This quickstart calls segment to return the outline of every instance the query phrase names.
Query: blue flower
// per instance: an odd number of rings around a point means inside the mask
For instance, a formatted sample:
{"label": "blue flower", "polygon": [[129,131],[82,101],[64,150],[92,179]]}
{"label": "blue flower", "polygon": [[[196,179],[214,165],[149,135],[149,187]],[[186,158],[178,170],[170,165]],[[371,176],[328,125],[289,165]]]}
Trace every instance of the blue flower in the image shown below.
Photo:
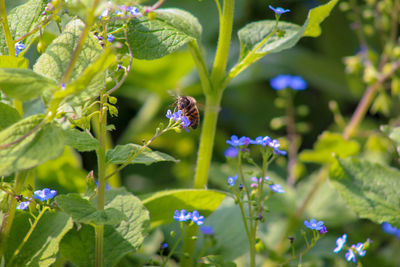
{"label": "blue flower", "polygon": [[15,55],[18,56],[21,51],[25,49],[25,45],[20,41],[16,43],[15,44]]}
{"label": "blue flower", "polygon": [[347,261],[351,261],[352,260],[354,262],[356,262],[356,256],[353,251],[352,249],[349,249],[347,253],[346,252],[345,257]]}
{"label": "blue flower", "polygon": [[[107,183],[106,182],[105,188],[106,190],[110,190],[111,188],[109,184]],[[97,189],[99,185],[99,183],[97,180],[96,183]]]}
{"label": "blue flower", "polygon": [[141,12],[140,14],[137,8],[135,7],[129,7],[129,5],[126,9],[126,11],[130,13],[130,15],[135,16],[142,16]]}
{"label": "blue flower", "polygon": [[239,139],[236,135],[232,135],[231,138],[231,140],[227,140],[226,143],[227,143],[234,147],[241,146],[245,145],[246,147],[249,143],[250,145],[251,139],[249,138],[244,136]]}
{"label": "blue flower", "polygon": [[112,34],[108,34],[107,39],[110,43],[114,41],[115,39],[115,38]]}
{"label": "blue flower", "polygon": [[224,152],[224,156],[226,157],[233,158],[237,157],[238,153],[237,149],[235,147],[231,146],[229,146]]}
{"label": "blue flower", "polygon": [[284,13],[290,12],[290,10],[289,9],[285,9],[280,7],[275,8],[270,5],[269,4],[269,8],[275,12],[275,14],[280,15]]}
{"label": "blue flower", "polygon": [[200,226],[201,225],[204,223],[204,216],[200,216],[199,212],[195,210],[195,211],[192,212],[191,216],[191,220],[196,224]]}
{"label": "blue flower", "polygon": [[275,192],[278,193],[283,193],[285,192],[281,185],[277,184],[271,184],[273,185],[269,185],[270,189]]}
{"label": "blue flower", "polygon": [[179,110],[176,112],[172,113],[171,110],[168,110],[166,116],[166,117],[175,122],[178,122],[179,120],[180,126],[180,127],[185,129],[187,131],[189,130],[187,129],[190,125],[190,121],[189,120],[186,116],[182,115],[182,111],[180,110]]}
{"label": "blue flower", "polygon": [[397,228],[392,226],[390,223],[386,222],[385,222],[383,223],[382,224],[382,229],[385,233],[389,234],[394,235],[399,239],[400,239],[400,229]]}
{"label": "blue flower", "polygon": [[229,176],[227,181],[229,186],[234,186],[237,179],[238,179],[238,175],[234,175],[236,176]]}
{"label": "blue flower", "polygon": [[27,209],[30,203],[30,201],[23,201],[25,202],[21,202],[17,207],[17,209],[22,210],[23,210]]}
{"label": "blue flower", "polygon": [[47,188],[44,188],[46,189],[34,191],[34,193],[33,197],[41,201],[45,201],[53,198],[57,193],[57,191],[55,190],[51,190]]}
{"label": "blue flower", "polygon": [[211,226],[202,226],[200,229],[203,234],[206,235],[214,235],[213,227]]}
{"label": "blue flower", "polygon": [[353,248],[357,251],[358,255],[362,257],[363,256],[366,254],[366,250],[362,249],[364,248],[364,243],[357,243],[357,245],[352,245],[352,249]]}
{"label": "blue flower", "polygon": [[177,221],[185,221],[185,222],[189,220],[190,218],[191,220],[191,215],[190,211],[188,214],[187,211],[184,209],[180,210],[182,211],[176,210],[174,214],[173,219]]}
{"label": "blue flower", "polygon": [[278,155],[286,155],[286,151],[284,151],[279,149],[280,145],[278,140],[275,139],[273,140],[269,142],[268,141],[268,146],[272,148],[273,148],[274,153]]}
{"label": "blue flower", "polygon": [[292,81],[291,79],[290,87],[294,90],[305,90],[307,88],[307,84],[305,80],[300,76],[292,76]]}
{"label": "blue flower", "polygon": [[168,243],[164,242],[161,246],[161,249],[165,249],[168,248]]}
{"label": "blue flower", "polygon": [[289,75],[279,75],[270,80],[270,86],[275,90],[281,90],[289,87],[290,85],[291,80],[291,76]]}
{"label": "blue flower", "polygon": [[317,223],[316,219],[312,218],[311,220],[310,218],[310,222],[306,221],[304,221],[304,225],[310,229],[319,231],[320,230],[323,228],[324,224],[324,222],[322,221],[318,221]]}
{"label": "blue flower", "polygon": [[337,253],[341,251],[344,246],[346,242],[347,236],[347,234],[343,234],[342,237],[337,238],[336,243],[337,246],[336,247],[333,251],[335,253]]}
{"label": "blue flower", "polygon": [[101,20],[103,18],[108,17],[109,13],[109,8],[108,10],[107,8],[103,10],[101,14],[101,15],[97,18]]}
{"label": "blue flower", "polygon": [[279,75],[274,78],[273,77],[270,81],[270,86],[275,90],[281,90],[286,88],[290,88],[294,90],[304,90],[307,88],[307,84],[305,80],[300,76],[295,76],[284,74],[283,75]]}

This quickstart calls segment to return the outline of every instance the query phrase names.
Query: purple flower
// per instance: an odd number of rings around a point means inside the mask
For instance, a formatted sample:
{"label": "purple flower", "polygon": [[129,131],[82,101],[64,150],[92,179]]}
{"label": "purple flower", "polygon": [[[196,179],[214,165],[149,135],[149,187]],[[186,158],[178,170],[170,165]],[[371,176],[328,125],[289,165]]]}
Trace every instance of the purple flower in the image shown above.
{"label": "purple flower", "polygon": [[236,135],[232,135],[231,138],[231,140],[227,140],[226,143],[227,143],[234,147],[241,146],[245,145],[246,147],[249,143],[250,145],[251,139],[249,138],[244,136],[239,139]]}
{"label": "purple flower", "polygon": [[238,175],[234,175],[236,176],[229,176],[227,181],[229,186],[234,186],[237,179],[238,179]]}
{"label": "purple flower", "polygon": [[233,158],[237,157],[238,153],[237,149],[235,147],[231,146],[229,146],[224,152],[224,156],[226,157]]}
{"label": "purple flower", "polygon": [[205,235],[214,235],[213,227],[211,226],[205,226],[207,225],[203,226],[200,228],[201,232]]}
{"label": "purple flower", "polygon": [[200,216],[199,212],[195,210],[195,211],[192,212],[191,216],[191,220],[196,224],[200,226],[201,225],[204,223],[204,216]]}
{"label": "purple flower", "polygon": [[347,236],[347,234],[343,234],[342,237],[337,238],[336,243],[337,246],[336,247],[333,251],[335,253],[337,253],[341,251],[344,246],[346,242]]}
{"label": "purple flower", "polygon": [[[251,179],[254,183],[251,184],[251,185],[252,188],[259,187],[257,186],[263,182],[263,179],[262,178],[252,177]],[[269,177],[264,177],[264,179],[265,181],[270,180]]]}
{"label": "purple flower", "polygon": [[324,222],[322,221],[318,221],[317,223],[316,219],[312,218],[311,220],[310,218],[310,222],[306,221],[304,221],[304,225],[310,229],[319,231],[320,230],[323,228],[324,224]]}
{"label": "purple flower", "polygon": [[107,39],[110,43],[114,41],[115,39],[115,38],[112,34],[108,34]]}
{"label": "purple flower", "polygon": [[17,209],[22,210],[23,210],[27,209],[30,203],[30,201],[23,201],[25,202],[21,202],[17,207]]}
{"label": "purple flower", "polygon": [[327,233],[328,232],[326,226],[323,226],[322,229],[319,230],[319,233],[322,235]]}
{"label": "purple flower", "polygon": [[16,43],[15,44],[15,55],[18,56],[21,51],[25,49],[25,45],[20,41]]}
{"label": "purple flower", "polygon": [[273,148],[274,153],[277,155],[286,155],[286,151],[281,150],[279,149],[280,145],[278,140],[275,139],[273,140],[269,142],[268,141],[268,146],[272,148]]}
{"label": "purple flower", "polygon": [[135,7],[129,7],[129,5],[126,9],[127,12],[131,14],[129,15],[136,16],[142,16],[141,12],[140,14],[137,8]]}
{"label": "purple flower", "polygon": [[187,129],[190,125],[190,121],[183,115],[182,114],[182,110],[178,110],[177,112],[172,113],[171,110],[168,110],[166,116],[166,117],[175,122],[180,122],[180,127],[185,129],[187,131],[189,130]]}
{"label": "purple flower", "polygon": [[352,249],[349,249],[347,253],[346,252],[345,257],[347,261],[351,261],[352,260],[354,262],[356,262],[356,257]]}
{"label": "purple flower", "polygon": [[290,88],[297,91],[304,90],[307,88],[307,84],[305,80],[300,76],[294,76],[286,74],[282,74],[284,75],[279,75],[274,78],[273,77],[270,81],[270,86],[275,90],[281,90],[286,88]]}
{"label": "purple flower", "polygon": [[275,12],[275,14],[280,15],[284,13],[290,12],[290,10],[289,9],[285,9],[280,7],[275,8],[270,5],[269,4],[269,8]]}
{"label": "purple flower", "polygon": [[191,220],[191,216],[192,216],[190,212],[188,214],[187,211],[184,209],[180,210],[182,211],[176,210],[174,214],[173,219],[177,221],[185,221],[185,222],[189,220],[190,218]]}
{"label": "purple flower", "polygon": [[34,191],[33,199],[34,198],[35,198],[41,201],[45,201],[53,198],[57,193],[57,191],[55,190],[51,190],[47,188],[44,188],[46,189]]}
{"label": "purple flower", "polygon": [[278,193],[283,193],[285,192],[281,185],[277,184],[271,184],[273,185],[269,185],[270,189],[275,192]]}
{"label": "purple flower", "polygon": [[356,252],[357,250],[358,255],[362,257],[363,256],[366,254],[366,250],[362,249],[364,248],[364,243],[357,243],[357,245],[352,245],[352,248],[355,248]]}
{"label": "purple flower", "polygon": [[107,8],[103,10],[101,14],[101,15],[97,18],[101,20],[103,18],[108,17],[109,13],[109,8],[108,10]]}

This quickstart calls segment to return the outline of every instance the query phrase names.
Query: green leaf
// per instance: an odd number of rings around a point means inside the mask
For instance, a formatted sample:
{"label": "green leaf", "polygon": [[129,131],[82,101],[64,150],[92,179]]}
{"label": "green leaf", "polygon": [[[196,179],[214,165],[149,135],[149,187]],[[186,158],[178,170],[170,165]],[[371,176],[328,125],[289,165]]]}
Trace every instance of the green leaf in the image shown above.
{"label": "green leaf", "polygon": [[330,179],[332,184],[339,192],[347,204],[362,218],[367,218],[377,223],[388,222],[396,227],[400,227],[400,194],[397,192],[400,187],[400,171],[378,164],[365,161],[360,161],[356,159],[338,159],[336,163],[331,167],[330,174]]}
{"label": "green leaf", "polygon": [[308,25],[303,35],[305,37],[307,36],[312,37],[317,37],[321,34],[321,30],[320,25],[324,20],[327,16],[328,17],[331,11],[334,7],[337,4],[338,0],[331,0],[331,1],[324,5],[319,6],[310,10],[308,14]]}
{"label": "green leaf", "polygon": [[250,23],[240,30],[238,33],[241,45],[241,52],[240,59],[245,58],[249,53],[253,53],[253,57],[251,61],[254,62],[267,54],[280,52],[280,51],[288,49],[292,47],[300,40],[302,36],[308,36],[315,37],[320,34],[319,24],[327,17],[338,0],[331,0],[328,4],[314,8],[309,11],[308,16],[304,24],[301,26],[291,23],[279,21],[278,29],[285,31],[284,36],[279,38],[277,34],[273,34],[269,39],[265,41],[265,38],[269,36],[273,31],[276,24],[276,20],[267,20]]}
{"label": "green leaf", "polygon": [[21,117],[17,110],[14,108],[4,103],[0,102],[0,131],[15,123],[21,119]]}
{"label": "green leaf", "polygon": [[[56,38],[46,50],[39,58],[33,68],[35,72],[54,80],[59,84],[72,56],[73,52],[79,41],[81,33],[84,27],[84,23],[81,21],[76,19],[67,24],[62,34]],[[99,59],[103,52],[103,51],[96,38],[91,33],[86,40],[74,66],[71,77],[67,84],[73,83],[75,81],[85,73],[85,70]],[[87,88],[68,100],[69,104],[78,106],[86,103],[93,98],[99,95],[100,91],[105,87],[105,74],[103,71],[99,71],[94,77],[89,77],[90,82]],[[44,94],[45,99],[49,101],[53,95],[54,91],[46,91]]]}
{"label": "green leaf", "polygon": [[[157,9],[155,12],[156,16],[152,21],[146,16],[133,19],[128,23],[128,39],[134,57],[140,59],[156,59],[162,57],[175,51],[182,46],[193,40],[200,40],[202,29],[200,24],[194,16],[184,10],[169,8],[171,9]],[[121,33],[115,37],[124,38],[123,33]]]}
{"label": "green leaf", "polygon": [[[45,124],[38,130],[33,130],[44,120],[44,115],[35,115],[26,118],[14,124],[0,132],[0,145],[4,145],[19,141],[4,149],[0,149],[0,156],[1,160],[0,169],[0,175],[6,176],[17,171],[34,167],[48,160],[50,160],[60,156],[63,151],[65,139],[62,131],[59,126],[52,124]],[[27,136],[22,140],[18,141],[23,136]],[[34,132],[28,136],[25,135],[31,132]]]}
{"label": "green leaf", "polygon": [[76,222],[91,224],[101,225],[106,224],[118,224],[123,220],[127,219],[124,214],[120,211],[114,208],[107,208],[103,210],[97,210],[87,199],[83,199],[79,194],[71,193],[73,194],[62,195],[56,196],[56,202],[58,206]]}
{"label": "green leaf", "polygon": [[[115,226],[111,225],[105,225],[104,230],[104,266],[114,266],[126,254],[134,252],[139,248],[148,232],[149,216],[148,212],[141,203],[140,200],[122,188],[120,189],[112,189],[106,191],[106,208],[114,208],[122,212],[128,219]],[[95,236],[93,227],[84,224],[79,230],[73,229],[65,236],[60,245],[60,250],[64,257],[78,266],[93,266],[95,257]]]}
{"label": "green leaf", "polygon": [[158,192],[144,199],[143,198],[143,203],[150,213],[151,223],[151,227],[153,228],[163,224],[169,223],[173,221],[173,217],[175,210],[185,209],[188,211],[198,210],[202,215],[206,216],[212,213],[220,204],[226,195],[225,193],[213,190],[195,189],[181,189],[177,190],[170,190]]}
{"label": "green leaf", "polygon": [[[18,255],[10,266],[42,266],[44,267],[52,265],[55,261],[58,254],[59,247],[59,243],[63,237],[73,226],[72,220],[67,216],[60,212],[53,212],[47,211],[39,221],[36,227],[27,241],[21,249]],[[28,232],[31,226],[30,221],[34,220],[30,214],[26,212],[18,212],[16,216],[10,233],[10,237],[7,244],[7,250],[5,254],[6,262],[10,259]]]}
{"label": "green leaf", "polygon": [[6,55],[2,56],[0,56],[0,68],[16,68],[27,69],[29,65],[29,61],[26,58],[22,57],[18,57]]}
{"label": "green leaf", "polygon": [[36,98],[41,95],[43,91],[47,90],[51,90],[57,87],[57,85],[54,81],[36,73],[31,70],[27,69],[9,68],[0,68],[0,88],[4,93],[10,97],[23,101],[28,101]]}
{"label": "green leaf", "polygon": [[86,132],[77,130],[78,129],[67,129],[69,130],[65,130],[66,142],[66,144],[76,149],[81,152],[89,151],[93,151],[96,150],[99,144],[98,140],[96,138],[92,137]]}
{"label": "green leaf", "polygon": [[[41,18],[41,14],[44,10],[49,1],[45,0],[30,0],[24,4],[17,7],[13,9],[7,17],[9,23],[10,31],[14,40],[22,36],[34,28],[39,22]],[[4,55],[8,54],[8,50],[5,39],[4,32],[2,29],[0,32],[0,54]],[[24,40],[24,44],[29,44],[31,40],[36,34],[29,36]]]}
{"label": "green leaf", "polygon": [[341,135],[336,133],[324,132],[318,139],[314,146],[314,150],[303,150],[299,156],[299,159],[304,162],[310,162],[322,164],[335,162],[334,156],[340,157],[342,158],[355,155],[359,152],[360,148],[358,142],[354,141],[345,140]]}
{"label": "green leaf", "polygon": [[[133,154],[138,152],[142,147],[142,146],[135,144],[127,144],[125,145],[118,145],[113,149],[107,151],[106,156],[106,162],[109,164],[122,164],[126,162],[129,157]],[[149,165],[158,162],[165,161],[169,161],[178,162],[178,160],[167,154],[161,152],[153,151],[147,148],[141,152],[135,159],[130,162],[130,164],[142,164]]]}
{"label": "green leaf", "polygon": [[385,133],[395,144],[398,152],[399,150],[400,152],[400,127],[391,127],[388,125],[384,125],[386,126],[381,126],[381,131]]}

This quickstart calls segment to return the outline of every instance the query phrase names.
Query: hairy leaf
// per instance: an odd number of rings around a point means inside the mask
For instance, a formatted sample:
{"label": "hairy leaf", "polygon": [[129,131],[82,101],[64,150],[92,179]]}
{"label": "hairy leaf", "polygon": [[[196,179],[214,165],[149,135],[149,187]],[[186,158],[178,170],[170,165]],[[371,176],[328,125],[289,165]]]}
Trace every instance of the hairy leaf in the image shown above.
{"label": "hairy leaf", "polygon": [[[142,59],[156,59],[162,57],[175,51],[182,46],[191,41],[200,39],[202,30],[201,26],[197,19],[189,13],[183,10],[170,8],[171,9],[159,9],[155,11],[156,17],[151,20],[146,16],[133,19],[128,23],[128,40],[135,58]],[[123,33],[120,33],[117,37],[124,38]]]}
{"label": "hairy leaf", "polygon": [[[128,144],[124,145],[119,145],[112,149],[107,151],[106,155],[106,159],[107,163],[118,164],[122,164],[126,162],[129,157],[133,154],[138,152],[142,147],[142,146],[135,144]],[[153,151],[147,147],[133,160],[129,164],[144,164],[149,165],[157,162],[166,161],[170,161],[177,162],[178,160],[167,154],[161,152]]]}
{"label": "hairy leaf", "polygon": [[[115,208],[124,214],[128,220],[122,222],[118,225],[105,225],[104,230],[104,266],[114,266],[124,255],[136,251],[142,243],[148,231],[149,217],[148,212],[141,203],[140,200],[124,189],[112,189],[106,191],[106,208]],[[94,228],[88,225],[83,225],[79,230],[73,229],[65,236],[60,245],[61,253],[70,261],[78,266],[92,266],[95,258],[95,237]]]}
{"label": "hairy leaf", "polygon": [[88,224],[94,224],[98,225],[107,224],[118,224],[123,220],[127,219],[124,214],[120,211],[114,208],[107,208],[103,210],[97,210],[87,199],[83,199],[79,194],[72,193],[67,195],[61,195],[56,197],[56,202],[58,206],[76,222]]}
{"label": "hairy leaf", "polygon": [[[27,169],[38,165],[48,160],[50,160],[60,156],[64,148],[65,138],[61,129],[56,124],[45,124],[40,127],[38,126],[44,118],[44,115],[35,115],[26,118],[14,124],[0,132],[0,146],[2,145],[13,144],[0,150],[0,157],[1,161],[0,168],[0,175],[8,175],[19,170]],[[18,143],[11,144],[16,141]],[[34,129],[39,127],[39,129]]]}
{"label": "hairy leaf", "polygon": [[336,133],[324,132],[318,139],[314,146],[314,150],[305,150],[299,155],[299,159],[304,162],[310,162],[323,164],[330,163],[335,161],[334,156],[340,157],[342,158],[355,155],[359,152],[359,144],[355,141],[345,140],[341,135]]}
{"label": "hairy leaf", "polygon": [[185,209],[188,211],[198,210],[202,215],[206,216],[212,213],[220,204],[226,195],[222,192],[213,190],[193,189],[182,189],[178,190],[170,190],[158,192],[144,199],[143,198],[143,203],[150,213],[151,223],[151,227],[153,228],[160,225],[172,222],[175,210]]}
{"label": "hairy leaf", "polygon": [[381,131],[384,132],[395,144],[398,152],[399,151],[400,153],[400,127],[395,127],[395,128],[388,126],[390,125],[384,125],[386,126],[381,126]]}
{"label": "hairy leaf", "polygon": [[54,81],[32,71],[28,69],[8,68],[0,68],[0,89],[7,95],[11,98],[17,99],[23,101],[27,101],[32,100],[40,96],[44,90],[50,90],[55,89],[57,85]]}
{"label": "hairy leaf", "polygon": [[[67,24],[62,34],[56,38],[46,50],[39,58],[37,62],[33,67],[34,71],[56,81],[58,83],[60,83],[63,75],[71,59],[73,52],[79,41],[81,33],[84,27],[84,23],[76,18]],[[86,69],[94,63],[102,55],[103,51],[96,38],[90,33],[86,40],[74,66],[71,77],[67,84],[72,83],[84,74]],[[104,71],[100,70],[94,77],[88,77],[90,82],[86,89],[80,92],[67,100],[69,104],[77,106],[82,105],[91,99],[99,95],[100,91],[105,87],[105,76]],[[44,95],[47,102],[52,96],[54,91],[46,91]]]}
{"label": "hairy leaf", "polygon": [[22,57],[18,57],[6,55],[2,56],[0,56],[0,68],[16,68],[27,69],[29,65],[29,61],[26,58]]}
{"label": "hairy leaf", "polygon": [[82,152],[87,151],[92,151],[97,149],[98,145],[98,140],[93,137],[91,137],[87,132],[76,130],[78,129],[69,129],[65,131],[66,140],[66,144]]}
{"label": "hairy leaf", "polygon": [[[30,0],[24,4],[16,7],[10,13],[7,17],[9,24],[10,31],[14,40],[22,36],[31,30],[40,22],[41,14],[44,10],[47,4],[48,4],[48,0]],[[8,54],[8,50],[3,30],[0,30],[0,54],[4,55]],[[34,35],[31,35],[24,40],[24,44],[29,44]]]}
{"label": "hairy leaf", "polygon": [[356,159],[338,159],[336,163],[331,167],[330,174],[330,179],[332,184],[339,192],[347,204],[362,218],[367,218],[377,223],[388,222],[396,227],[400,227],[400,194],[397,192],[400,187],[400,171],[378,164],[365,161],[360,161]]}
{"label": "hairy leaf", "polygon": [[[63,213],[59,212],[51,212],[47,211],[40,219],[36,227],[27,241],[22,247],[20,251],[10,266],[42,266],[44,267],[52,265],[56,260],[57,254],[58,256],[59,243],[65,234],[72,228],[73,224],[71,219]],[[6,262],[10,259],[28,232],[31,227],[30,222],[34,220],[30,214],[26,212],[17,213],[10,234],[11,238],[8,241],[6,255]]]}
{"label": "hairy leaf", "polygon": [[21,117],[17,110],[14,108],[4,103],[1,103],[0,101],[0,131],[6,128],[21,119]]}

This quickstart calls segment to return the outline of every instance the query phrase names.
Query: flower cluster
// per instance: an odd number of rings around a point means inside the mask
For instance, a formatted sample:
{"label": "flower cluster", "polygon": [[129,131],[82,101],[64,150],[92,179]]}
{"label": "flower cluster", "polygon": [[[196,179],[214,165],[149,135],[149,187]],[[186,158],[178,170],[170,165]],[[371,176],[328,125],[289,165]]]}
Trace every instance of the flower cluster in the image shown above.
{"label": "flower cluster", "polygon": [[182,211],[176,210],[173,217],[174,220],[183,222],[187,222],[190,220],[194,223],[198,225],[202,225],[204,222],[204,216],[201,216],[198,211],[188,212],[184,209],[180,210]]}
{"label": "flower cluster", "polygon": [[275,90],[280,90],[288,88],[290,88],[297,91],[301,90],[305,90],[307,88],[307,84],[305,80],[300,76],[284,75],[280,75],[273,78],[270,81],[270,86]]}
{"label": "flower cluster", "polygon": [[[359,255],[357,256],[363,257],[366,253],[366,249],[370,241],[368,239],[366,242],[362,243],[360,242],[354,245],[354,244],[349,247],[345,255],[346,260],[356,262],[357,260],[356,256]],[[341,251],[345,246],[347,239],[347,234],[343,234],[341,237],[337,238],[336,243],[336,248],[332,252],[337,253]]]}
{"label": "flower cluster", "polygon": [[17,207],[17,209],[23,210],[27,209],[33,197],[33,199],[34,199],[42,201],[42,202],[53,198],[56,196],[57,192],[56,190],[51,190],[47,188],[42,189],[44,190],[40,190],[34,191],[34,193],[31,199],[21,202]]}
{"label": "flower cluster", "polygon": [[396,236],[397,239],[400,239],[400,229],[397,228],[392,226],[390,223],[386,222],[385,222],[383,223],[382,224],[382,229],[385,233],[390,234]]}
{"label": "flower cluster", "polygon": [[172,114],[171,110],[168,110],[166,116],[166,117],[170,119],[170,124],[173,122],[177,123],[179,126],[187,131],[188,131],[188,128],[190,125],[191,124],[188,118],[182,114],[182,110],[179,110],[173,113]]}
{"label": "flower cluster", "polygon": [[[139,17],[142,16],[142,15],[136,7],[121,5],[123,6],[118,6],[118,8],[115,12],[115,15],[120,16],[128,15],[129,16]],[[103,10],[101,14],[98,18],[101,20],[101,19],[105,19],[110,16],[110,8],[107,8]]]}
{"label": "flower cluster", "polygon": [[18,56],[21,51],[25,49],[25,45],[20,41],[16,43],[15,44],[15,55]]}
{"label": "flower cluster", "polygon": [[[247,146],[250,144],[260,145],[265,146],[263,147],[268,146],[272,148],[274,153],[277,155],[286,155],[286,151],[283,151],[279,149],[280,145],[278,140],[274,139],[272,139],[268,136],[263,137],[261,136],[255,137],[257,138],[253,140],[248,137],[245,136],[239,137],[235,135],[232,135],[230,140],[227,140],[226,143],[230,145],[234,148],[236,147],[240,147]],[[233,149],[229,147],[229,157],[233,157],[233,155],[238,155],[234,153],[233,154]]]}
{"label": "flower cluster", "polygon": [[317,220],[313,218],[309,220],[311,221],[304,220],[304,225],[308,228],[312,230],[316,230],[319,231],[320,234],[324,234],[327,233],[327,229],[323,221],[317,221]]}

